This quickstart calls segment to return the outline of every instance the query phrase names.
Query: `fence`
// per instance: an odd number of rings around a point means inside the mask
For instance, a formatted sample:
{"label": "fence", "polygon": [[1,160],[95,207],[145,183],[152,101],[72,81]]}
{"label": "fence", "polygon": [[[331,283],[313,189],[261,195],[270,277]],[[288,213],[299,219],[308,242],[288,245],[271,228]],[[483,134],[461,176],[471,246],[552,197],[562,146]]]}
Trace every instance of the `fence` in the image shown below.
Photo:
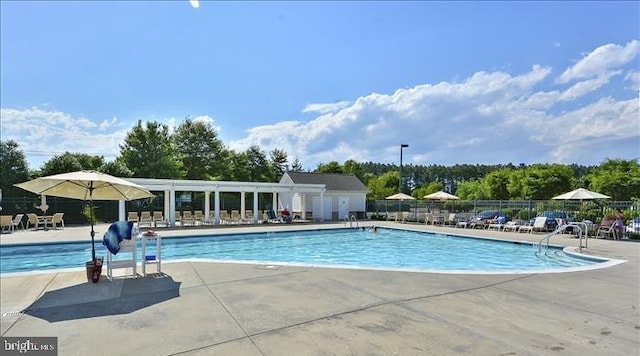
{"label": "fence", "polygon": [[435,201],[431,200],[367,200],[367,207],[368,216],[375,218],[379,216],[383,216],[390,212],[404,211],[413,212],[418,216],[423,213],[444,210],[454,213],[460,212],[475,213],[486,210],[497,210],[505,213],[510,217],[516,219],[529,220],[544,211],[563,211],[571,213],[575,219],[580,221],[585,219],[599,222],[604,215],[613,215],[613,208],[620,208],[625,211],[625,215],[629,219],[640,216],[640,202],[627,201],[555,200],[476,200],[472,201],[464,200]]}

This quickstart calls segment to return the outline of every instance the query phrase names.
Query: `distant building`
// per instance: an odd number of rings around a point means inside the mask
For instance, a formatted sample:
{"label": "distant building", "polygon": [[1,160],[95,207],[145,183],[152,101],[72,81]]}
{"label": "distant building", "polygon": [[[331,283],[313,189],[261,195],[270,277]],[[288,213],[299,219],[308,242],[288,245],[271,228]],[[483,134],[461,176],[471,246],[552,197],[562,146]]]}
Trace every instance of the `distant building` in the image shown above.
{"label": "distant building", "polygon": [[342,220],[346,216],[354,215],[359,219],[364,218],[366,210],[366,195],[370,192],[367,188],[355,175],[347,174],[325,173],[293,172],[286,172],[280,180],[280,184],[318,184],[325,185],[326,189],[322,195],[314,194],[308,194],[304,192],[279,193],[279,202],[281,208],[287,207],[296,215],[308,218],[327,220]]}

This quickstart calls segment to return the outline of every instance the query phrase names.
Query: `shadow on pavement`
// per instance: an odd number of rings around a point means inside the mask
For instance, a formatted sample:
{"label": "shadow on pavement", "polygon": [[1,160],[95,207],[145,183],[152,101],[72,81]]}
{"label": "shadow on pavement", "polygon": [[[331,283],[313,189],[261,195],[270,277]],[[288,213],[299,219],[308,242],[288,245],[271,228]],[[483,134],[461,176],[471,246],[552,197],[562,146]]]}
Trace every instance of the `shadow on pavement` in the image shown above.
{"label": "shadow on pavement", "polygon": [[180,296],[179,292],[181,283],[174,281],[172,277],[162,274],[136,278],[118,279],[110,281],[105,278],[101,279],[100,283],[94,284],[90,282],[63,288],[46,292],[31,305],[24,310],[25,314],[53,322],[124,314],[128,314],[169,300]]}

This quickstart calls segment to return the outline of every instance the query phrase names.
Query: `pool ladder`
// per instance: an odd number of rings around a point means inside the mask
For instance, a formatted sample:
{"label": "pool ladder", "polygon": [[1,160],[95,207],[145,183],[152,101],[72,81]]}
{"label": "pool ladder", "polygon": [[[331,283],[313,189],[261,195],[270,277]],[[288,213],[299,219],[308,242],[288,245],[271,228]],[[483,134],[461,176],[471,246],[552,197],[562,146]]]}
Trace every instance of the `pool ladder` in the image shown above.
{"label": "pool ladder", "polygon": [[[574,222],[561,226],[552,232],[546,235],[539,241],[538,246],[538,250],[539,254],[542,251],[543,243],[546,239],[545,252],[549,246],[549,242],[550,238],[559,234],[565,230],[570,227],[578,229],[579,243],[579,251],[582,252],[582,247],[587,248],[587,244],[588,236],[587,232],[588,230],[587,224],[582,222]],[[583,247],[582,240],[584,237],[585,243]]]}
{"label": "pool ladder", "polygon": [[351,215],[351,217],[350,217],[347,215],[345,215],[344,222],[344,226],[347,227],[347,224],[349,228],[355,228],[357,229],[359,227],[358,222],[355,216],[356,215]]}

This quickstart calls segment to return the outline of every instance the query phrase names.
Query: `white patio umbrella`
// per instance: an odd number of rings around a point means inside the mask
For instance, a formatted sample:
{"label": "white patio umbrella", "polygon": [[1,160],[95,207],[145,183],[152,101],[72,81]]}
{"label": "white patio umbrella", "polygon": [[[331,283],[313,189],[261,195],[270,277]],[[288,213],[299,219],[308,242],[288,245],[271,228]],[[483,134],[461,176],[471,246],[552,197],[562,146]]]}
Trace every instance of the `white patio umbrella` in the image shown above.
{"label": "white patio umbrella", "polygon": [[424,199],[437,200],[456,200],[460,199],[456,196],[446,192],[442,191],[437,191],[439,192],[432,193],[427,195],[423,197]]}
{"label": "white patio umbrella", "polygon": [[[110,175],[94,171],[78,171],[37,178],[33,180],[13,185],[37,194],[61,197],[84,200],[89,200],[90,204],[90,213],[93,214],[93,200],[132,200],[144,198],[155,197],[147,189],[141,186]],[[93,215],[91,217],[92,261],[96,262],[95,251]]]}
{"label": "white patio umbrella", "polygon": [[392,195],[385,198],[385,199],[392,200],[414,200],[416,199],[412,196],[402,193],[398,193],[393,195]]}
{"label": "white patio umbrella", "polygon": [[604,199],[608,199],[612,197],[599,193],[595,192],[582,188],[578,188],[578,189],[556,196],[551,199],[558,200],[587,200]]}

